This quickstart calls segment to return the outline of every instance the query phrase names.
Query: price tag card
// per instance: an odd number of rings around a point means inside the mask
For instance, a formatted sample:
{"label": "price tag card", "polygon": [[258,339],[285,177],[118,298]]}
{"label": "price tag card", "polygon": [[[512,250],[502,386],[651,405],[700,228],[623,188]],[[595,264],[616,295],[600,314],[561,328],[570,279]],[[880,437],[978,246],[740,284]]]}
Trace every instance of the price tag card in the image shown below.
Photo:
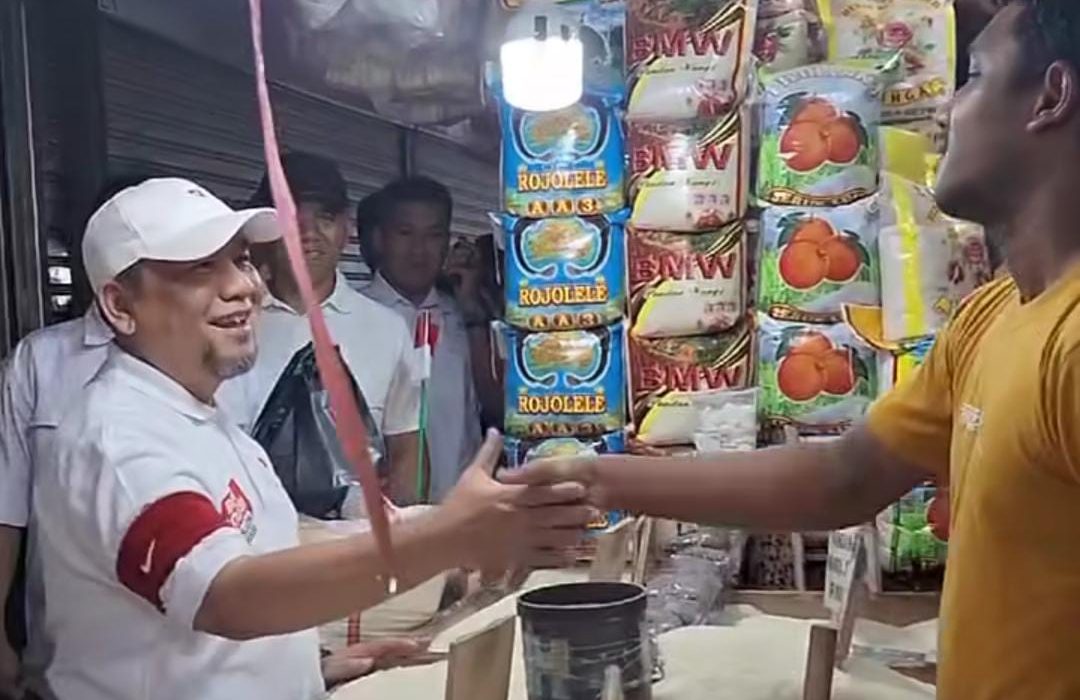
{"label": "price tag card", "polygon": [[854,624],[860,607],[868,594],[868,589],[865,581],[869,557],[864,525],[831,532],[829,537],[825,589],[825,604],[831,614],[832,623],[838,630],[838,640],[836,654],[836,665],[842,664],[849,654]]}
{"label": "price tag card", "polygon": [[825,605],[833,615],[833,622],[838,624],[839,618],[850,599],[851,590],[857,578],[860,551],[865,555],[862,530],[861,526],[831,532],[829,537],[825,585]]}

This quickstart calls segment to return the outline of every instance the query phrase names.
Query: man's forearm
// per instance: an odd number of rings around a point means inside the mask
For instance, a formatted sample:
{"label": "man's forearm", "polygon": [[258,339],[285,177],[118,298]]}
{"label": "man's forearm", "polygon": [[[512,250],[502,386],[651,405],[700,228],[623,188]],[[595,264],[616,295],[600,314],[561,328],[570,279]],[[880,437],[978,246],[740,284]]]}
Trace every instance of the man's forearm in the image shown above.
{"label": "man's forearm", "polygon": [[481,410],[482,421],[485,427],[501,427],[503,419],[503,402],[502,389],[492,367],[490,330],[486,326],[470,328],[468,333],[472,378]]}
{"label": "man's forearm", "polygon": [[860,428],[842,439],[831,443],[790,445],[749,452],[666,458],[602,458],[597,465],[594,488],[603,507],[619,508],[683,521],[712,523],[768,531],[826,530],[866,521],[927,476],[918,469],[889,455],[866,430]]}
{"label": "man's forearm", "polygon": [[24,529],[8,525],[0,524],[0,635],[4,635],[6,621],[5,610],[5,603],[10,593],[18,565],[18,560]]}
{"label": "man's forearm", "polygon": [[[372,536],[365,534],[335,541],[298,547],[275,553],[241,559],[227,565],[213,581],[195,621],[196,629],[232,639],[246,639],[292,632],[317,626],[374,606],[386,598],[390,574],[386,569]],[[463,547],[454,536],[455,527],[441,511],[392,525],[392,537],[396,561],[397,591],[401,592],[461,563]]]}
{"label": "man's forearm", "polygon": [[419,475],[419,456],[421,447],[418,432],[399,435],[387,436],[386,441],[389,453],[390,473],[389,482],[390,498],[396,505],[411,505],[419,502],[417,496],[417,486]]}

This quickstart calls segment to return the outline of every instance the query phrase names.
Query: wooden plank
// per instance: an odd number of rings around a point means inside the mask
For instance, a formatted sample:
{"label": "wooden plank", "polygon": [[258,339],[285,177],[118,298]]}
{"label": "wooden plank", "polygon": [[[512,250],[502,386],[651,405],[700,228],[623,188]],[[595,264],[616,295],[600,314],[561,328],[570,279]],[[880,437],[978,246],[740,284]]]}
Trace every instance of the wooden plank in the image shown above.
{"label": "wooden plank", "polygon": [[495,622],[482,630],[453,643],[450,647],[445,700],[506,700],[509,693],[513,648],[516,630],[516,618],[511,616]]}
{"label": "wooden plank", "polygon": [[644,585],[648,571],[649,560],[652,553],[653,527],[653,519],[647,517],[642,519],[636,544],[633,564],[631,572],[631,581],[639,585]]}
{"label": "wooden plank", "polygon": [[610,530],[601,534],[597,538],[596,553],[589,570],[589,581],[621,581],[626,571],[627,567],[631,536],[634,532],[633,521],[627,517]]}
{"label": "wooden plank", "polygon": [[803,700],[830,700],[832,693],[834,662],[838,638],[837,629],[824,625],[812,625],[810,632],[803,691]]}

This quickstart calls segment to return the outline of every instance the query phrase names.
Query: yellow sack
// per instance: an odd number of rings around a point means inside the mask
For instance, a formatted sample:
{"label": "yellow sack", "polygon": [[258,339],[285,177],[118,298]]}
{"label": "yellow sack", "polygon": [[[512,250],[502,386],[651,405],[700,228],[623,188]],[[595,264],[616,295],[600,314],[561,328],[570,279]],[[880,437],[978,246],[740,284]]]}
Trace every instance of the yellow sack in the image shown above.
{"label": "yellow sack", "polygon": [[826,33],[829,61],[856,58],[879,58],[901,53],[906,74],[903,80],[890,86],[884,94],[883,119],[887,124],[932,118],[938,108],[948,103],[955,91],[955,73],[957,64],[955,13],[952,0],[817,0],[818,8]]}
{"label": "yellow sack", "polygon": [[885,127],[881,132],[884,171],[879,253],[881,266],[883,339],[887,341],[896,341],[934,334],[944,325],[957,305],[970,293],[993,277],[982,226],[948,217],[936,205],[929,183],[936,170],[936,159],[926,138],[895,128]]}

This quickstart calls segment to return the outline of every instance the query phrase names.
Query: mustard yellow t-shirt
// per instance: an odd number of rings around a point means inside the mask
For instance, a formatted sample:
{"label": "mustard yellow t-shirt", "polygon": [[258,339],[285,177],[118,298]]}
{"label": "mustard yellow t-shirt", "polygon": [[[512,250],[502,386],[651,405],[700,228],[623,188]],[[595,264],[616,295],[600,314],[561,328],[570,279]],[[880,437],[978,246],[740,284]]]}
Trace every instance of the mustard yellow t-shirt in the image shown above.
{"label": "mustard yellow t-shirt", "polygon": [[923,367],[870,409],[869,428],[893,451],[947,478],[951,487],[951,533],[941,616],[938,695],[942,700],[1080,700],[1080,266],[1035,298],[1023,304],[1010,277],[995,281],[971,297],[940,337]]}

